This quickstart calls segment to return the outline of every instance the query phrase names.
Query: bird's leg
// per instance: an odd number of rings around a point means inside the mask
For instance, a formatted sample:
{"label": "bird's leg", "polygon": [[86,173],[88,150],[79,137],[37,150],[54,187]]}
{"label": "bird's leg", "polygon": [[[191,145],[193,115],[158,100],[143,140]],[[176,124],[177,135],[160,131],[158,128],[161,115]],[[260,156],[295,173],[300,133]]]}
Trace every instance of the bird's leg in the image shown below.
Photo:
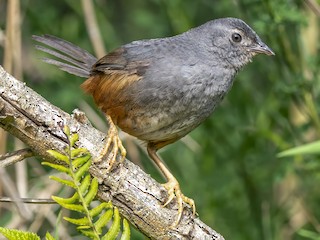
{"label": "bird's leg", "polygon": [[150,157],[156,164],[159,168],[167,180],[167,183],[163,184],[163,186],[167,189],[168,193],[168,198],[166,202],[163,206],[165,207],[167,205],[176,197],[176,198],[178,205],[178,215],[175,222],[174,221],[173,226],[176,226],[179,222],[181,218],[183,210],[183,202],[188,204],[192,209],[193,211],[193,215],[195,215],[196,210],[194,200],[187,197],[182,193],[180,187],[179,183],[169,170],[164,164],[162,160],[159,157],[156,152],[157,151],[156,147],[152,144],[148,144],[147,149],[148,153]]}
{"label": "bird's leg", "polygon": [[[101,153],[100,153],[98,158],[93,161],[96,162],[101,162],[108,152],[109,152],[108,158],[109,160],[109,165],[107,169],[107,172],[111,170],[113,166],[113,165],[116,161],[118,150],[120,150],[121,156],[120,163],[124,160],[126,155],[126,151],[122,144],[122,143],[119,137],[117,128],[116,126],[109,115],[106,115],[106,119],[109,125],[107,140],[107,141]],[[110,149],[111,145],[112,147],[110,151]]]}

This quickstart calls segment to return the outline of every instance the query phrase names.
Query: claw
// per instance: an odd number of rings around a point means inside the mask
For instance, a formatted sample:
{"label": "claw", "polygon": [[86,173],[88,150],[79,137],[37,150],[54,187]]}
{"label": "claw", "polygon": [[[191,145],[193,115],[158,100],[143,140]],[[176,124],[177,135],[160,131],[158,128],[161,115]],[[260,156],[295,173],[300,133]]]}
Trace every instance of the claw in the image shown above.
{"label": "claw", "polygon": [[172,227],[176,227],[180,221],[180,220],[182,216],[183,208],[184,208],[183,203],[185,203],[189,205],[192,208],[193,212],[193,216],[195,215],[196,211],[194,200],[187,197],[182,193],[178,182],[175,178],[171,178],[167,183],[163,184],[164,188],[166,188],[168,192],[169,197],[165,204],[164,203],[163,207],[167,206],[176,196],[176,198],[178,205],[178,215],[175,221],[172,225]]}
{"label": "claw", "polygon": [[[124,147],[123,146],[118,134],[117,128],[113,122],[110,116],[106,115],[107,120],[109,124],[108,136],[106,144],[103,149],[98,158],[93,161],[96,163],[100,163],[109,151],[108,160],[109,158],[109,165],[107,169],[106,170],[108,173],[112,168],[113,166],[116,161],[117,154],[119,149],[121,156],[120,163],[124,161],[126,155],[126,151]],[[112,143],[112,148],[110,151],[110,147]]]}

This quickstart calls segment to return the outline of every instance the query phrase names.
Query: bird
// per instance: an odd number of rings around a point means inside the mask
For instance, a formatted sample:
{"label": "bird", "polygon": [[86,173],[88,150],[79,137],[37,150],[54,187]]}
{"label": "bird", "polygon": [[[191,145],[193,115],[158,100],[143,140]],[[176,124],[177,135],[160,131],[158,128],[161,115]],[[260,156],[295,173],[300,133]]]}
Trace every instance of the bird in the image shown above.
{"label": "bird", "polygon": [[153,160],[165,177],[167,182],[163,184],[168,193],[168,197],[163,206],[167,206],[175,198],[178,204],[177,215],[173,225],[177,225],[181,219],[185,204],[191,208],[194,216],[196,211],[194,201],[183,194],[178,181],[166,166],[157,153],[159,149],[175,142],[186,135],[208,118],[232,87],[236,74],[258,54],[275,55],[273,51],[264,43],[252,28],[240,19],[228,17],[212,20],[175,36],[152,39],[137,40],[119,47],[99,59],[77,46],[65,40],[51,35],[33,36],[34,40],[42,44],[35,47],[59,59],[43,58],[45,62],[55,65],[62,70],[75,75],[86,78],[81,87],[84,91],[92,96],[97,106],[105,114],[109,126],[107,143],[95,162],[100,162],[109,150],[113,154],[109,162],[109,171],[116,161],[116,153],[120,151],[121,158],[120,163],[125,158],[126,152],[118,136],[117,127],[145,143],[149,157]]}

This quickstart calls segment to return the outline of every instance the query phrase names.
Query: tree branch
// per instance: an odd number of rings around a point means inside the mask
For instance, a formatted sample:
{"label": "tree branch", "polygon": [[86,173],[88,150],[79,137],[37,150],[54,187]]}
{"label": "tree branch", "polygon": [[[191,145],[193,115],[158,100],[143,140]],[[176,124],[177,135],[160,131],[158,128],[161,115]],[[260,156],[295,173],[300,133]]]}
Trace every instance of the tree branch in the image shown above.
{"label": "tree branch", "polygon": [[33,156],[33,152],[28,148],[24,148],[26,149],[21,149],[13,152],[1,155],[0,156],[0,168],[8,166],[23,160],[25,159]]}
{"label": "tree branch", "polygon": [[[167,197],[167,193],[165,189],[137,166],[127,160],[122,164],[120,164],[107,174],[104,173],[106,162],[98,165],[93,164],[90,169],[91,175],[97,178],[100,182],[98,195],[101,200],[106,201],[111,200],[114,205],[118,207],[122,215],[126,217],[130,222],[146,235],[153,239],[207,239],[224,240],[222,236],[207,226],[197,218],[193,218],[191,211],[185,210],[182,218],[178,226],[173,229],[171,225],[175,220],[177,213],[177,206],[174,201],[164,208],[162,207]],[[93,157],[97,157],[104,145],[105,134],[92,127],[88,120],[82,112],[75,110],[71,116],[51,104],[23,83],[15,79],[10,75],[0,66],[0,127],[4,129],[21,140],[30,147],[34,154],[52,162],[56,161],[46,151],[49,149],[54,149],[61,152],[66,145],[66,140],[60,126],[64,124],[68,125],[72,132],[77,132],[79,135],[78,147],[85,147],[90,151]]]}

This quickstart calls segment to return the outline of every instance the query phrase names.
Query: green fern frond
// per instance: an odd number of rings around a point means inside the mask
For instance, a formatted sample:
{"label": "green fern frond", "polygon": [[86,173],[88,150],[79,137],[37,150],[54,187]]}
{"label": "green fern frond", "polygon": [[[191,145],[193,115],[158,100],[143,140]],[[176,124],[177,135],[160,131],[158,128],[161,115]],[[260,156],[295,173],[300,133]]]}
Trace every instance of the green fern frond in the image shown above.
{"label": "green fern frond", "polygon": [[[112,239],[116,239],[119,234],[121,226],[121,218],[118,209],[112,206],[111,202],[103,202],[93,208],[89,207],[95,198],[98,191],[99,184],[97,179],[90,176],[89,171],[92,161],[91,156],[88,150],[84,148],[75,148],[74,146],[79,137],[77,134],[70,134],[70,129],[65,125],[64,130],[65,135],[67,138],[68,146],[64,149],[64,153],[59,153],[54,150],[48,150],[49,154],[64,163],[64,166],[58,164],[46,163],[42,163],[68,175],[68,179],[64,179],[54,176],[50,176],[51,179],[75,189],[75,193],[70,198],[63,198],[55,196],[51,198],[64,208],[83,214],[84,216],[77,218],[64,217],[65,220],[77,226],[77,230],[81,232],[84,235],[92,239],[104,239],[108,240]],[[122,240],[128,240],[130,237],[130,230],[128,222],[124,219],[123,224],[123,233],[121,237]],[[107,232],[104,229],[109,221],[112,221],[111,226]]]}
{"label": "green fern frond", "polygon": [[98,191],[98,180],[95,178],[93,178],[91,182],[90,188],[89,189],[84,198],[84,203],[88,205],[92,202],[96,195]]}
{"label": "green fern frond", "polygon": [[77,134],[71,134],[73,135],[68,134],[67,136],[69,136],[69,144],[70,146],[74,146],[75,144],[79,139],[79,135]]}
{"label": "green fern frond", "polygon": [[40,240],[40,237],[36,234],[31,232],[27,232],[14,229],[11,229],[0,227],[0,233],[4,236],[9,240],[18,240],[16,239],[23,240]]}
{"label": "green fern frond", "polygon": [[46,240],[55,240],[53,236],[48,232],[47,231],[45,238],[46,236]]}
{"label": "green fern frond", "polygon": [[99,219],[95,222],[95,226],[96,226],[98,232],[100,232],[101,229],[111,220],[114,213],[113,209],[109,209],[103,213]]}
{"label": "green fern frond", "polygon": [[78,182],[78,189],[80,196],[80,197],[85,195],[89,188],[91,183],[91,177],[88,173],[82,180],[79,184]]}
{"label": "green fern frond", "polygon": [[55,197],[55,198],[59,198],[59,201],[66,204],[70,204],[76,202],[79,198],[79,194],[76,192],[75,191],[74,195],[69,198],[60,198],[56,196]]}
{"label": "green fern frond", "polygon": [[82,155],[87,154],[89,153],[87,149],[85,148],[75,148],[77,149],[72,149],[71,152],[71,157],[72,159],[78,157],[80,157]]}
{"label": "green fern frond", "polygon": [[89,154],[83,154],[85,155],[75,158],[72,162],[72,163],[75,169],[76,168],[77,168],[82,165],[86,162],[89,161],[90,157],[91,159],[91,155]]}
{"label": "green fern frond", "polygon": [[112,225],[108,231],[101,239],[104,240],[115,239],[119,233],[120,231],[120,224],[121,226],[120,219],[121,219],[119,213],[118,209],[115,206],[114,208],[114,212],[113,221]]}
{"label": "green fern frond", "polygon": [[104,210],[110,208],[112,208],[112,203],[110,202],[103,202],[97,206],[89,211],[90,216],[93,217],[97,216]]}
{"label": "green fern frond", "polygon": [[52,196],[52,199],[55,201],[64,208],[68,209],[69,210],[76,211],[81,213],[85,213],[86,211],[86,209],[81,205],[77,203],[65,203],[63,198],[58,197],[56,196]]}
{"label": "green fern frond", "polygon": [[68,156],[65,155],[58,152],[54,150],[47,150],[47,153],[51,154],[50,155],[58,160],[59,160],[67,164],[71,164],[70,163]]}
{"label": "green fern frond", "polygon": [[69,141],[69,145],[74,146],[70,144],[71,143],[69,139],[70,139],[70,135],[71,135],[69,126],[65,125],[63,127],[63,131],[68,138]]}
{"label": "green fern frond", "polygon": [[54,176],[50,176],[49,178],[60,183],[75,189],[76,187],[73,181],[59,178],[59,177]]}
{"label": "green fern frond", "polygon": [[87,217],[85,217],[78,219],[66,217],[64,217],[65,220],[75,225],[84,226],[88,226],[90,223]]}
{"label": "green fern frond", "polygon": [[130,239],[130,235],[131,235],[129,222],[125,219],[123,219],[123,229],[122,234],[120,240],[128,240]]}
{"label": "green fern frond", "polygon": [[90,230],[81,230],[81,233],[89,238],[93,239],[97,240],[95,239],[101,239],[96,237],[96,233],[94,231]]}
{"label": "green fern frond", "polygon": [[66,167],[62,165],[52,163],[46,162],[42,162],[42,165],[48,166],[55,169],[60,172],[62,172],[67,174],[71,173],[70,172],[69,168]]}
{"label": "green fern frond", "polygon": [[91,166],[91,160],[89,160],[81,166],[76,169],[75,176],[75,181],[78,181],[76,182],[80,181],[80,179],[84,176],[86,175],[84,174],[88,174],[89,167]]}

